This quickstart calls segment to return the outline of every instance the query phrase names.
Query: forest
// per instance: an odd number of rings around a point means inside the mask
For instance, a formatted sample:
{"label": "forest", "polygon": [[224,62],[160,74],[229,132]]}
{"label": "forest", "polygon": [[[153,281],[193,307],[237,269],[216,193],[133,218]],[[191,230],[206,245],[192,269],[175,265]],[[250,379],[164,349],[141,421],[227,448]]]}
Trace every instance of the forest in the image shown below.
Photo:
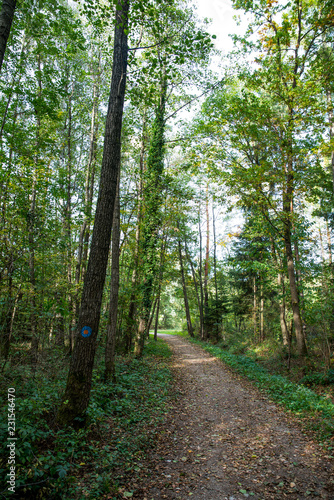
{"label": "forest", "polygon": [[[332,0],[231,0],[237,20],[245,27],[243,35],[231,34],[234,48],[229,52],[218,50],[209,19],[200,18],[191,0],[2,0],[0,15],[0,285],[1,450],[1,497],[27,498],[144,498],[122,488],[128,475],[140,471],[140,456],[152,444],[174,396],[173,377],[169,367],[171,353],[158,332],[177,334],[209,349],[219,349],[223,356],[242,357],[297,386],[308,386],[328,406],[321,437],[329,445],[334,436],[334,245],[334,4]],[[15,461],[9,463],[8,433],[15,440]],[[10,469],[15,480],[10,491],[6,483]]]}

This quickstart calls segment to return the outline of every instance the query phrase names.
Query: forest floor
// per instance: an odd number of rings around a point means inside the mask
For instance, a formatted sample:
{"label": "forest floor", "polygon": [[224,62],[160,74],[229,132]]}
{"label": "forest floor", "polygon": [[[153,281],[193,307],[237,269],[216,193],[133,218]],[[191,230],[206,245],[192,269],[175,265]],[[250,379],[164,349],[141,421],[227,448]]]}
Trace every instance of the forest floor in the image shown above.
{"label": "forest floor", "polygon": [[333,460],[312,438],[311,434],[306,435],[296,420],[273,403],[249,382],[235,373],[202,349],[189,343],[186,339],[173,335],[163,334],[159,336],[166,340],[173,352],[172,364],[179,396],[163,425],[157,444],[147,457],[144,467],[147,473],[128,482],[127,489],[134,492],[132,498],[146,500],[173,499],[242,500],[248,497],[256,499],[323,499],[334,500],[334,489]]}

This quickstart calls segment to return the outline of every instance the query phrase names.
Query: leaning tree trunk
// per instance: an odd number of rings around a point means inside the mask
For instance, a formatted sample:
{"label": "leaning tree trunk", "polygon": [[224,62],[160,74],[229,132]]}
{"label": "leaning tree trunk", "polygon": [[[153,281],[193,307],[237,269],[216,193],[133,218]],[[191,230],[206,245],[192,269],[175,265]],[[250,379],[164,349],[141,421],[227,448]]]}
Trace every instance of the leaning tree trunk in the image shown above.
{"label": "leaning tree trunk", "polygon": [[109,310],[109,314],[107,330],[107,335],[105,353],[105,366],[104,379],[106,380],[115,379],[115,345],[117,326],[118,300],[119,286],[119,263],[120,241],[120,210],[119,183],[118,186],[113,219],[112,238],[112,252],[111,275],[110,301]]}
{"label": "leaning tree trunk", "polygon": [[83,419],[89,403],[93,368],[100,317],[101,305],[110,245],[113,217],[120,163],[121,151],[121,135],[125,90],[128,52],[127,35],[129,0],[119,0],[116,11],[113,63],[111,86],[105,131],[105,135],[101,175],[90,254],[84,282],[75,343],[72,355],[66,387],[58,413],[57,418],[58,424],[63,425],[73,424],[75,419]]}
{"label": "leaning tree trunk", "polygon": [[3,0],[1,9],[0,14],[0,72],[2,65],[3,61],[7,43],[9,36],[14,16],[16,5],[16,0]]}

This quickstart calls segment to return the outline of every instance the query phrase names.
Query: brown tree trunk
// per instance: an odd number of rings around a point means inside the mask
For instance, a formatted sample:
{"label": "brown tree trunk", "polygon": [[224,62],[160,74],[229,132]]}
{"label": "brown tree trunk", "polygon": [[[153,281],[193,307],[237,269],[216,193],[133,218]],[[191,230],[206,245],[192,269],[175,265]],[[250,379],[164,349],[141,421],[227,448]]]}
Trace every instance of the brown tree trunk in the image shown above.
{"label": "brown tree trunk", "polygon": [[126,319],[125,332],[125,342],[126,352],[130,352],[133,338],[135,332],[136,326],[137,296],[137,290],[138,282],[137,284],[139,260],[139,248],[141,231],[142,217],[142,207],[143,185],[144,160],[146,148],[146,115],[144,112],[143,122],[141,144],[140,155],[139,174],[138,199],[138,210],[136,234],[135,240],[134,265],[131,281],[131,293],[129,305],[129,311]]}
{"label": "brown tree trunk", "polygon": [[[284,221],[284,235],[285,251],[287,259],[287,265],[293,316],[298,353],[301,357],[307,355],[307,351],[300,311],[300,304],[296,280],[295,266],[294,263],[292,247],[292,232],[293,200],[293,178],[292,155],[291,151],[289,151],[286,172],[286,184],[283,193],[283,210],[285,218]],[[290,145],[290,150],[292,149],[292,145]]]}
{"label": "brown tree trunk", "polygon": [[208,338],[209,336],[208,314],[209,314],[208,284],[209,264],[209,251],[210,235],[209,212],[209,204],[208,189],[207,185],[206,194],[206,250],[205,254],[204,277],[204,338]]}
{"label": "brown tree trunk", "polygon": [[279,302],[280,316],[280,324],[283,342],[284,347],[289,345],[289,333],[286,322],[286,314],[285,295],[285,291],[284,276],[282,272],[279,272],[278,275],[277,280],[279,289],[280,289],[282,294],[282,298]]}
{"label": "brown tree trunk", "polygon": [[216,334],[216,338],[218,341],[219,335],[219,320],[218,299],[218,295],[217,274],[217,268],[216,247],[217,249],[216,240],[216,232],[215,217],[214,206],[212,205],[213,226],[213,230],[214,252],[214,257],[213,261],[214,265],[214,273],[215,295],[215,315],[216,329],[215,327]]}
{"label": "brown tree trunk", "polygon": [[149,334],[153,320],[155,313],[155,312],[159,297],[156,297],[153,303],[153,306],[152,311],[150,315],[150,318],[148,322],[146,334],[146,337],[149,338]]}
{"label": "brown tree trunk", "polygon": [[66,201],[64,217],[64,229],[66,245],[65,263],[67,276],[67,282],[68,306],[69,314],[68,335],[70,350],[72,352],[74,344],[74,332],[76,320],[75,315],[75,300],[73,300],[72,291],[72,106],[73,84],[71,91],[68,85],[70,78],[69,68],[67,66],[67,77],[66,92],[68,96],[67,111],[67,119],[65,124],[66,140],[67,143],[66,154],[67,175],[66,180]]}
{"label": "brown tree trunk", "polygon": [[161,290],[159,288],[157,300],[156,316],[155,321],[154,336],[154,340],[157,341],[157,337],[159,322],[160,301],[160,294]]}
{"label": "brown tree trunk", "polygon": [[[327,92],[327,102],[328,106],[329,124],[329,131],[330,139],[331,141],[334,136],[334,118],[332,101],[332,97],[331,93],[328,89]],[[334,191],[334,151],[331,151],[331,156],[330,165],[332,177],[333,187],[333,193]]]}
{"label": "brown tree trunk", "polygon": [[285,286],[283,270],[283,262],[278,250],[276,253],[275,245],[273,237],[271,237],[272,256],[278,270],[277,280],[279,292],[282,294],[282,298],[279,299],[280,323],[281,330],[283,343],[284,346],[289,346],[290,339],[289,336],[289,332],[286,321],[286,314],[285,291]]}
{"label": "brown tree trunk", "polygon": [[146,328],[152,303],[152,296],[154,280],[156,275],[157,259],[157,231],[161,224],[161,219],[160,210],[162,203],[162,186],[161,182],[164,165],[164,141],[165,119],[165,109],[167,89],[167,81],[164,70],[161,82],[161,88],[160,99],[155,116],[147,162],[146,176],[150,189],[146,189],[144,198],[145,222],[142,229],[142,267],[143,271],[142,282],[142,298],[141,302],[139,326],[135,340],[134,352],[136,357],[141,357],[144,345]]}
{"label": "brown tree trunk", "polygon": [[264,305],[263,290],[263,286],[262,281],[261,279],[260,288],[260,308],[259,313],[260,319],[259,324],[260,330],[259,334],[260,338],[260,342],[263,342],[264,340]]}
{"label": "brown tree trunk", "polygon": [[[30,355],[32,363],[36,365],[38,358],[39,339],[37,323],[37,308],[36,301],[37,297],[36,284],[35,259],[35,229],[36,207],[36,200],[37,194],[36,190],[38,161],[38,151],[40,143],[40,133],[41,123],[38,108],[35,109],[36,125],[36,153],[34,157],[34,167],[30,205],[28,220],[28,231],[29,253],[29,273],[31,289],[30,292],[30,302],[31,314],[30,318],[31,326],[31,344]],[[40,98],[42,93],[41,70],[41,59],[39,53],[37,57],[38,81],[38,88],[37,93]]]}
{"label": "brown tree trunk", "polygon": [[89,403],[92,375],[100,317],[103,291],[109,252],[114,209],[121,156],[121,135],[126,79],[128,50],[127,35],[129,0],[119,0],[116,10],[116,17],[112,74],[110,95],[106,122],[104,146],[100,184],[90,254],[83,289],[74,349],[72,354],[66,388],[57,417],[58,424],[63,425],[73,424],[75,419],[84,417]]}
{"label": "brown tree trunk", "polygon": [[257,291],[256,282],[256,278],[254,275],[253,280],[253,325],[254,339],[256,342],[257,338],[257,294],[256,296]]}
{"label": "brown tree trunk", "polygon": [[76,264],[75,281],[78,286],[84,275],[85,268],[88,255],[88,245],[89,241],[93,199],[96,163],[98,131],[99,124],[98,121],[98,113],[100,82],[100,67],[99,69],[98,75],[94,75],[93,94],[93,104],[91,116],[90,139],[90,145],[88,161],[86,173],[85,186],[85,216],[81,228],[79,238],[77,263]]}
{"label": "brown tree trunk", "polygon": [[[197,282],[196,275],[193,263],[189,254],[187,246],[186,235],[184,239],[185,243],[185,253],[191,268],[194,285],[195,289],[198,307],[199,312],[200,316],[200,325],[204,324],[203,323],[203,319],[202,315],[203,311],[201,307],[201,303],[200,296],[198,288],[198,284]],[[200,328],[200,335],[201,333],[201,326]]]}
{"label": "brown tree trunk", "polygon": [[199,277],[200,299],[200,336],[203,341],[205,339],[204,316],[204,296],[203,292],[202,271],[202,232],[201,228],[200,207],[199,210],[199,263]]}
{"label": "brown tree trunk", "polygon": [[120,240],[120,209],[119,186],[119,180],[118,185],[113,219],[112,236],[112,252],[111,275],[110,300],[109,309],[109,314],[107,330],[107,335],[105,353],[105,368],[104,379],[106,380],[115,379],[115,344],[117,328],[118,299],[119,287],[119,262]]}
{"label": "brown tree trunk", "polygon": [[187,291],[184,272],[183,259],[181,246],[181,242],[179,239],[178,243],[179,257],[180,264],[181,278],[183,291],[185,308],[186,315],[187,327],[188,334],[192,337],[194,337],[193,329],[192,325],[190,312],[189,307]]}
{"label": "brown tree trunk", "polygon": [[14,16],[16,5],[16,0],[3,0],[1,9],[0,14],[0,72],[1,69],[8,40]]}
{"label": "brown tree trunk", "polygon": [[326,217],[326,224],[327,242],[328,246],[329,264],[332,269],[333,264],[332,253],[332,246],[330,230],[328,222],[328,217]]}

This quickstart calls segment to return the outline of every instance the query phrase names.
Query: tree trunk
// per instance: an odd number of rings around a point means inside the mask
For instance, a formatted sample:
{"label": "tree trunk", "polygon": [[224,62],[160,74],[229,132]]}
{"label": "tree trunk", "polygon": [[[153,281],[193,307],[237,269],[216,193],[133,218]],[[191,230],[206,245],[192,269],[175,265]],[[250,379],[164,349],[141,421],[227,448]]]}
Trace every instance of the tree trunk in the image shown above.
{"label": "tree trunk", "polygon": [[100,84],[100,68],[97,76],[94,76],[93,93],[93,104],[91,116],[90,139],[90,145],[88,161],[86,173],[85,186],[85,216],[81,228],[79,239],[75,278],[76,285],[78,285],[83,277],[88,253],[88,248],[92,211],[92,206],[94,190],[94,185],[96,164],[97,144],[99,122],[98,121],[98,112]]}
{"label": "tree trunk", "polygon": [[161,217],[160,210],[162,202],[162,189],[161,182],[164,165],[164,145],[165,115],[165,108],[167,88],[167,81],[165,75],[162,75],[160,101],[156,110],[156,114],[152,130],[152,134],[147,162],[146,179],[150,189],[145,191],[144,206],[145,224],[143,224],[143,231],[142,258],[143,264],[142,297],[139,326],[135,342],[135,347],[134,352],[136,357],[141,357],[143,349],[146,329],[152,302],[152,295],[154,279],[156,273],[157,261],[157,231],[161,223]]}
{"label": "tree trunk", "polygon": [[66,388],[57,417],[58,424],[63,425],[73,424],[75,419],[82,419],[85,415],[89,403],[92,375],[100,317],[103,291],[109,252],[114,209],[121,156],[121,135],[126,79],[128,50],[127,35],[129,0],[120,0],[117,4],[114,43],[113,64],[110,95],[106,122],[104,146],[100,184],[90,254],[83,289],[74,349],[72,354]]}
{"label": "tree trunk", "polygon": [[156,316],[155,321],[154,338],[155,341],[157,341],[157,336],[159,323],[159,319],[160,301],[160,288],[159,288],[157,300]]}
{"label": "tree trunk", "polygon": [[12,24],[15,10],[16,6],[16,0],[3,0],[1,9],[0,14],[0,72],[2,65],[3,61],[7,43],[9,37]]}
{"label": "tree trunk", "polygon": [[[29,253],[29,273],[31,289],[30,292],[30,302],[31,314],[30,318],[31,326],[31,344],[30,355],[32,363],[36,365],[38,358],[39,338],[37,324],[37,313],[36,296],[37,298],[36,283],[35,254],[35,231],[36,227],[35,223],[36,215],[36,202],[37,192],[36,192],[38,160],[38,152],[40,144],[40,135],[41,123],[39,114],[39,110],[35,107],[36,127],[36,144],[35,142],[36,151],[34,157],[34,166],[32,186],[30,201],[30,206],[28,218],[28,231]],[[41,59],[39,53],[37,57],[38,83],[38,88],[37,93],[40,98],[42,94],[41,67]]]}
{"label": "tree trunk", "polygon": [[200,207],[199,209],[199,263],[199,276],[200,298],[200,337],[203,341],[205,339],[204,318],[204,297],[203,292],[202,271],[202,232],[201,228]]}
{"label": "tree trunk", "polygon": [[285,295],[285,291],[284,276],[282,272],[279,272],[278,275],[277,280],[279,289],[280,289],[282,294],[282,298],[279,302],[280,316],[280,324],[283,342],[284,347],[289,345],[289,333],[286,322],[286,314]]}
{"label": "tree trunk", "polygon": [[255,342],[257,338],[257,296],[256,294],[257,290],[256,283],[256,278],[254,275],[253,280],[253,326],[254,338]]}
{"label": "tree trunk", "polygon": [[[330,139],[331,141],[334,136],[334,117],[331,93],[328,89],[326,94],[327,96],[328,111],[329,119],[329,131]],[[334,151],[331,151],[331,158],[330,165],[332,177],[333,187],[333,193],[334,191]]]}
{"label": "tree trunk", "polygon": [[181,278],[183,291],[185,308],[186,315],[187,327],[188,334],[192,337],[194,337],[193,329],[192,325],[190,312],[189,307],[187,291],[184,273],[183,259],[181,245],[180,239],[178,242],[179,258],[180,264]]}
{"label": "tree trunk", "polygon": [[326,228],[327,238],[329,262],[330,267],[332,268],[333,264],[332,253],[332,246],[330,230],[328,222],[328,215],[326,218]]}
{"label": "tree trunk", "polygon": [[[199,313],[200,315],[200,325],[204,324],[203,323],[203,319],[202,314],[203,312],[201,308],[200,293],[199,295],[198,286],[195,270],[190,256],[188,251],[186,237],[185,235],[185,248],[186,256],[190,265],[192,273],[193,280],[195,288],[196,295]],[[201,333],[201,328],[200,326],[200,335]]]}
{"label": "tree trunk", "polygon": [[119,186],[119,180],[118,185],[113,219],[112,238],[112,252],[111,275],[110,301],[109,308],[109,314],[107,330],[107,335],[105,353],[105,369],[104,378],[106,381],[111,379],[115,380],[115,345],[117,326],[118,300],[119,286],[119,261],[120,239],[120,209]]}
{"label": "tree trunk", "polygon": [[216,232],[215,217],[214,206],[212,205],[213,227],[214,252],[214,273],[215,295],[215,315],[216,329],[215,327],[216,333],[216,338],[218,342],[219,334],[219,320],[218,299],[218,295],[217,274],[217,268],[216,247]]}
{"label": "tree trunk", "polygon": [[204,338],[209,338],[209,329],[208,320],[209,310],[208,287],[209,261],[209,251],[210,235],[209,212],[209,203],[208,188],[207,184],[206,193],[206,251],[205,255],[204,278]]}
{"label": "tree trunk", "polygon": [[263,286],[262,281],[261,279],[260,288],[260,309],[259,313],[260,319],[259,325],[260,329],[260,342],[263,342],[264,340],[264,305],[263,290]]}
{"label": "tree trunk", "polygon": [[159,297],[156,297],[153,303],[153,305],[152,312],[151,312],[149,321],[147,326],[146,337],[149,338],[149,334],[153,320],[155,314],[156,306],[157,306],[158,300]]}
{"label": "tree trunk", "polygon": [[73,300],[72,289],[72,106],[73,84],[71,89],[69,88],[70,76],[70,71],[68,66],[67,69],[67,77],[66,92],[68,96],[67,113],[67,121],[65,122],[66,140],[67,144],[66,157],[67,174],[66,183],[66,201],[64,217],[64,229],[66,245],[65,263],[67,276],[67,283],[68,305],[69,314],[68,335],[70,350],[71,352],[73,350],[74,342],[74,333],[76,321],[75,312],[75,300]]}
{"label": "tree trunk", "polygon": [[284,223],[284,235],[285,251],[287,259],[287,265],[293,316],[297,345],[297,349],[300,356],[304,356],[307,355],[307,351],[300,311],[300,304],[296,280],[295,270],[292,247],[292,227],[293,205],[293,178],[292,155],[292,144],[290,144],[290,150],[288,156],[286,171],[286,184],[283,193],[283,209],[285,218]]}
{"label": "tree trunk", "polygon": [[141,142],[139,171],[140,179],[139,177],[138,198],[138,210],[134,258],[134,266],[131,281],[131,293],[129,305],[129,311],[126,319],[125,332],[125,342],[126,352],[130,352],[136,324],[137,298],[137,284],[139,261],[139,248],[141,231],[142,217],[142,207],[143,185],[144,160],[146,148],[146,115],[144,112],[143,120],[142,135]]}

